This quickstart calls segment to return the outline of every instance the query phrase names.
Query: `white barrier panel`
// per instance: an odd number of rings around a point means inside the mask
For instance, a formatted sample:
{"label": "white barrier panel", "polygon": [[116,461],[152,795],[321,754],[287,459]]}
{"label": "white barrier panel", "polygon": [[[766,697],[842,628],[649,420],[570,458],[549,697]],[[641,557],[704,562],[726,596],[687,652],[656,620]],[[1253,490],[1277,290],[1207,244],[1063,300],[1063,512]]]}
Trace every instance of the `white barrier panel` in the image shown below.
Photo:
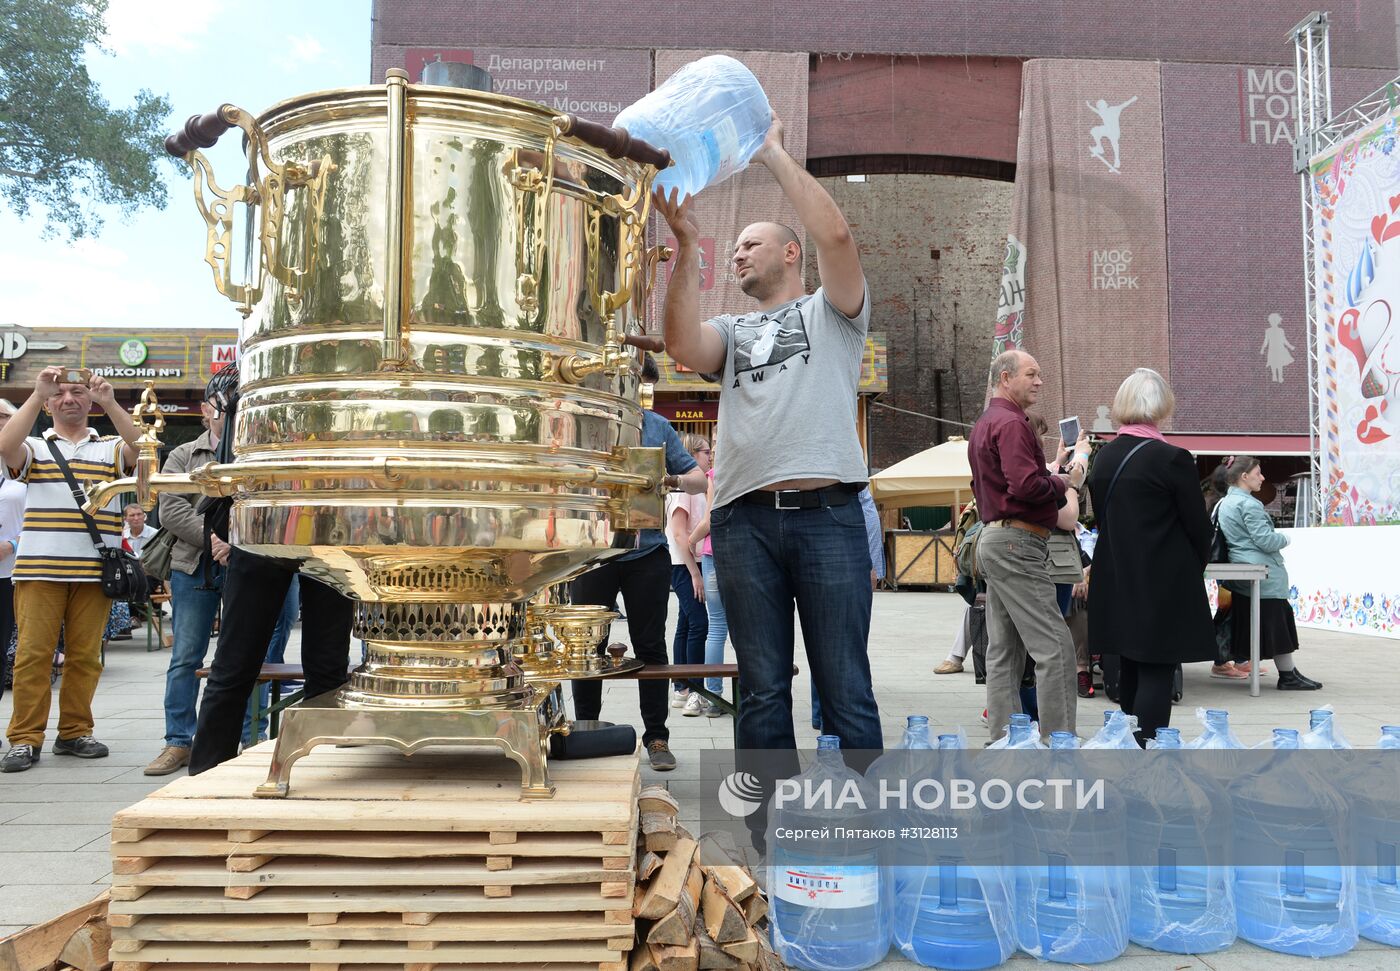
{"label": "white barrier panel", "polygon": [[1290,537],[1290,544],[1283,552],[1291,583],[1290,596],[1298,626],[1400,639],[1400,569],[1396,562],[1400,547],[1400,525],[1344,528],[1332,527],[1281,530]]}

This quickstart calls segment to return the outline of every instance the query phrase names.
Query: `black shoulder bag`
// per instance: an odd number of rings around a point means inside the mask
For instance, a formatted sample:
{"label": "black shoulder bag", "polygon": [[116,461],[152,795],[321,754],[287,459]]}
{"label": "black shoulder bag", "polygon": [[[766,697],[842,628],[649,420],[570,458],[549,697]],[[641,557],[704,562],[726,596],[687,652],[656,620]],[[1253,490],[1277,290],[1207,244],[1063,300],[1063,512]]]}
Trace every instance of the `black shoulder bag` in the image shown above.
{"label": "black shoulder bag", "polygon": [[139,559],[126,550],[106,545],[93,518],[82,508],[87,497],[73,475],[66,461],[52,439],[47,439],[46,443],[53,458],[67,481],[78,509],[84,520],[101,562],[101,583],[104,594],[110,598],[123,601],[144,600],[147,593],[147,580]]}
{"label": "black shoulder bag", "polygon": [[1095,511],[1100,536],[1103,535],[1106,522],[1106,514],[1114,487],[1123,470],[1136,453],[1152,440],[1144,438],[1130,450],[1118,467],[1111,478],[1104,497],[1104,509]]}

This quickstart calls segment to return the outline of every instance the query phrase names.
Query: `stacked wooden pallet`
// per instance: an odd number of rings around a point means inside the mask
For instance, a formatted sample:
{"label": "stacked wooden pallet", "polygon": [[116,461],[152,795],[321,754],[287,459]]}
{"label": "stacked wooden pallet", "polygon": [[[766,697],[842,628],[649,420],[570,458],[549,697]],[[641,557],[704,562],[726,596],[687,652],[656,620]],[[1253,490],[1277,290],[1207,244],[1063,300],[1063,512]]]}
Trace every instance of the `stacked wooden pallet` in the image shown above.
{"label": "stacked wooden pallet", "polygon": [[436,749],[410,758],[380,748],[319,748],[295,764],[289,799],[257,800],[250,793],[266,776],[271,748],[261,746],[210,772],[174,782],[116,816],[112,833],[113,879],[110,910],[116,971],[224,966],[326,970],[392,966],[414,969],[532,965],[595,971],[623,971],[632,945],[639,758],[635,755],[550,765],[556,798],[522,802],[515,764],[495,755]]}

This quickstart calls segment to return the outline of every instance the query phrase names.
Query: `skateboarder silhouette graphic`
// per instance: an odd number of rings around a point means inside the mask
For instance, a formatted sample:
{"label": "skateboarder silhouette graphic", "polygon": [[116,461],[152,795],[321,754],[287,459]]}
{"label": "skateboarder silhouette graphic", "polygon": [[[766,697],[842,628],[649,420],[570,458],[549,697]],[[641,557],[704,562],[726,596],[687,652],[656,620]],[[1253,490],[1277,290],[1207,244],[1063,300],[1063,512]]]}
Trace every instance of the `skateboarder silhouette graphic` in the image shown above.
{"label": "skateboarder silhouette graphic", "polygon": [[[1085,102],[1087,106],[1099,116],[1101,124],[1092,127],[1089,133],[1094,142],[1089,151],[1092,156],[1100,160],[1114,173],[1119,172],[1120,160],[1119,142],[1121,133],[1120,118],[1122,111],[1137,100],[1137,95],[1118,105],[1109,105],[1103,98],[1094,103]],[[1104,145],[1105,140],[1111,146],[1113,155],[1112,163],[1106,156]]]}

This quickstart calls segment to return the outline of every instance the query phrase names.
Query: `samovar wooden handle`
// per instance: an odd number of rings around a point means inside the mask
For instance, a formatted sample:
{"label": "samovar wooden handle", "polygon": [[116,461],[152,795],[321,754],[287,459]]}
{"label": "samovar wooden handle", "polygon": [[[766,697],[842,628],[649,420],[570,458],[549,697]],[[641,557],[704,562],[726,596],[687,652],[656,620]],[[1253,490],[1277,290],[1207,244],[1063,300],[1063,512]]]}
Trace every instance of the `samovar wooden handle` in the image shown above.
{"label": "samovar wooden handle", "polygon": [[618,127],[608,127],[598,123],[583,120],[572,114],[560,115],[559,127],[562,134],[571,135],[605,152],[614,158],[626,158],[645,165],[652,165],[659,169],[666,169],[672,162],[670,152],[656,147],[641,139],[631,136],[626,129]]}
{"label": "samovar wooden handle", "polygon": [[231,113],[237,110],[234,105],[224,104],[214,111],[201,115],[191,115],[182,130],[172,134],[165,139],[164,146],[169,155],[178,158],[183,158],[196,149],[212,147],[221,135],[233,127],[235,123],[230,117]]}

